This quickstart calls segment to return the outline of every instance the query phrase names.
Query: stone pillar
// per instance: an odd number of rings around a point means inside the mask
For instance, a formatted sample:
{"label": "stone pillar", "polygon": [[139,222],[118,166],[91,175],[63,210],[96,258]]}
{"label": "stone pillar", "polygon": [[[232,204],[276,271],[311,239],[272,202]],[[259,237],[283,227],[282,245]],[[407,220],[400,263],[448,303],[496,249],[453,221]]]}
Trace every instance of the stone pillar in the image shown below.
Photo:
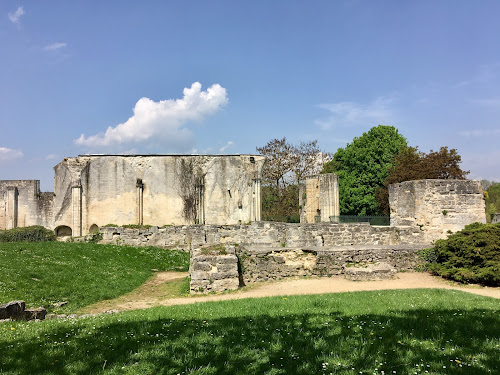
{"label": "stone pillar", "polygon": [[327,174],[323,174],[319,175],[320,205],[321,218],[321,222],[330,222],[330,216],[339,216],[339,210],[338,179],[338,175],[331,173]]}
{"label": "stone pillar", "polygon": [[17,227],[18,223],[18,192],[17,188],[13,186],[9,186],[7,189],[6,215],[6,229],[12,229]]}
{"label": "stone pillar", "polygon": [[143,225],[143,195],[144,185],[142,181],[142,179],[137,179],[136,187],[137,193],[137,224],[139,225]]}
{"label": "stone pillar", "polygon": [[253,205],[252,210],[251,221],[261,221],[261,179],[253,179],[252,199],[252,203]]}
{"label": "stone pillar", "polygon": [[205,224],[205,190],[204,181],[200,180],[197,186],[198,200],[197,214],[198,224]]}
{"label": "stone pillar", "polygon": [[80,182],[78,182],[72,186],[72,236],[77,237],[82,236],[82,187]]}

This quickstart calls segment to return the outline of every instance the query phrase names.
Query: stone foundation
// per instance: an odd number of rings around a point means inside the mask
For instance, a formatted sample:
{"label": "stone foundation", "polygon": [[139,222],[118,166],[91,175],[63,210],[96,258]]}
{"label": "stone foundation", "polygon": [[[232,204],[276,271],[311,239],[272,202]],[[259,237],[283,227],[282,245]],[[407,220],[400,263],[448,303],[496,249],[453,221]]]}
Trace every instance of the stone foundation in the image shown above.
{"label": "stone foundation", "polygon": [[191,293],[198,293],[219,292],[236,289],[240,286],[247,285],[261,281],[275,280],[288,277],[307,276],[328,276],[344,274],[352,280],[379,280],[392,277],[396,271],[408,270],[420,263],[418,251],[429,245],[422,245],[368,246],[349,246],[325,249],[321,248],[267,248],[263,249],[247,248],[241,246],[227,245],[206,246],[192,251],[190,270],[191,278]]}
{"label": "stone foundation", "polygon": [[416,245],[370,246],[347,246],[331,248],[293,248],[241,249],[237,250],[243,280],[244,284],[250,284],[255,282],[271,280],[297,276],[328,276],[345,274],[347,269],[353,266],[365,266],[383,263],[398,271],[409,270],[419,263],[418,251],[429,246],[425,244]]}

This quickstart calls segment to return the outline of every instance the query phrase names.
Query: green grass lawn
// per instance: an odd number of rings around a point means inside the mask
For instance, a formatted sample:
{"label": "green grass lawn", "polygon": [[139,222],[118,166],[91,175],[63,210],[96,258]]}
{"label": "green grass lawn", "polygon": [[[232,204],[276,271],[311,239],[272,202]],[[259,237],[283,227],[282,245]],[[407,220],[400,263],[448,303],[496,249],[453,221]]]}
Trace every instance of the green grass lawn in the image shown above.
{"label": "green grass lawn", "polygon": [[142,284],[153,274],[153,269],[166,270],[187,271],[189,264],[189,254],[181,251],[172,251],[149,247],[138,248],[129,246],[101,245],[88,243],[39,242],[41,243],[18,242],[16,243],[0,243],[0,304],[13,300],[25,300],[28,307],[46,306],[51,310],[51,303],[56,302],[69,301],[68,305],[58,309],[57,312],[73,312],[82,307],[101,300],[114,298],[130,291]]}
{"label": "green grass lawn", "polygon": [[238,300],[159,308],[70,320],[57,320],[38,322],[0,322],[0,373],[19,374],[297,374],[498,374],[500,367],[500,300],[449,290],[399,290]]}

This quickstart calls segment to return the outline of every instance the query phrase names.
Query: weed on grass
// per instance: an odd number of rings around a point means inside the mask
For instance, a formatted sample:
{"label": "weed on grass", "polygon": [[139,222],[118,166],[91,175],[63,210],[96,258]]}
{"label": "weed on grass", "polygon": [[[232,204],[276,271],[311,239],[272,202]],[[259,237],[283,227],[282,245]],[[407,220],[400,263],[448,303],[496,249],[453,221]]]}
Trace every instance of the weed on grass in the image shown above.
{"label": "weed on grass", "polygon": [[159,308],[73,320],[34,322],[0,322],[0,372],[11,374],[95,374],[385,374],[496,374],[500,366],[500,304],[498,300],[450,290],[400,290],[238,300]]}

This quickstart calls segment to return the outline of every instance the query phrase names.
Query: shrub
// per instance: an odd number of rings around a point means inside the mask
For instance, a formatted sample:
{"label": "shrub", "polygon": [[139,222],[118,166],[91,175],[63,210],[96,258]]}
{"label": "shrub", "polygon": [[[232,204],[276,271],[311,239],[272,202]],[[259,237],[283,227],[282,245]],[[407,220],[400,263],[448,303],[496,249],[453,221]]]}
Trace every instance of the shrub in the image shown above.
{"label": "shrub", "polygon": [[54,241],[56,240],[56,236],[54,232],[41,226],[32,226],[28,227],[24,227],[16,228],[8,230],[0,231],[0,242],[41,242]]}
{"label": "shrub", "polygon": [[426,250],[425,256],[427,261],[427,268],[433,273],[454,280],[464,283],[476,283],[493,286],[500,286],[500,224],[485,224],[475,223],[465,227],[465,229],[449,236],[447,240],[440,240],[436,241],[434,248]]}

